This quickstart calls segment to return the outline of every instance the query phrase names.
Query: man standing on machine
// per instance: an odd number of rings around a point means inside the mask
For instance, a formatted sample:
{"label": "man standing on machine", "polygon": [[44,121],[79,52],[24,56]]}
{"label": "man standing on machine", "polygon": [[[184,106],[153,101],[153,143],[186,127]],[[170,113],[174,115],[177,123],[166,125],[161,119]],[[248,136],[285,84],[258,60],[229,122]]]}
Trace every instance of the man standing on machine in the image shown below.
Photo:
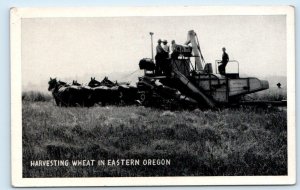
{"label": "man standing on machine", "polygon": [[177,45],[176,44],[175,40],[172,40],[171,43],[171,51],[174,52],[176,48]]}
{"label": "man standing on machine", "polygon": [[162,64],[162,68],[161,66],[164,75],[170,75],[170,53],[169,55],[170,51],[170,48],[168,44],[167,40],[164,40],[162,41],[163,45],[162,47],[164,51],[164,54],[163,59],[164,57]]}
{"label": "man standing on machine", "polygon": [[169,58],[169,54],[170,50],[169,46],[166,44],[168,43],[167,40],[164,40],[162,41],[163,45],[162,47],[165,53],[165,56],[164,56],[166,59]]}
{"label": "man standing on machine", "polygon": [[224,46],[222,49],[223,53],[222,57],[222,61],[218,63],[222,63],[218,66],[219,73],[222,75],[225,75],[226,72],[225,71],[226,66],[229,61],[229,57],[227,53],[226,54],[226,49]]}
{"label": "man standing on machine", "polygon": [[156,64],[156,75],[161,75],[162,70],[161,66],[162,68],[162,64],[164,57],[164,52],[165,54],[163,47],[162,49],[161,42],[162,42],[160,38],[158,41],[158,43],[156,47],[156,54],[155,58]]}

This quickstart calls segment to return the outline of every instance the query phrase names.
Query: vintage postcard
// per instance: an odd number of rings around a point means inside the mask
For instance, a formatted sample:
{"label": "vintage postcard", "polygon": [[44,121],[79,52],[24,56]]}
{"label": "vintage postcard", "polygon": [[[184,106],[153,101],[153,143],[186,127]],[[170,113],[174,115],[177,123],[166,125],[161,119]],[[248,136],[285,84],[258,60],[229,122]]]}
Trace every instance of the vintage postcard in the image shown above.
{"label": "vintage postcard", "polygon": [[55,186],[158,186],[193,185],[261,185],[296,184],[295,141],[295,39],[294,6],[250,6],[188,7],[114,7],[84,8],[11,8],[11,148],[12,185],[16,187]]}

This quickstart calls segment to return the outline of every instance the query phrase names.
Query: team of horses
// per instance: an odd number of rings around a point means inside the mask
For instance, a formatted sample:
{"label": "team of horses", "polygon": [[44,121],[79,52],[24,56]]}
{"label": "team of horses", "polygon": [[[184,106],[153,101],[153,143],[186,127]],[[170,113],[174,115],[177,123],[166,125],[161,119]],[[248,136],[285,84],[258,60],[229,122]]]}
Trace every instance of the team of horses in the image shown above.
{"label": "team of horses", "polygon": [[114,82],[110,81],[106,76],[101,82],[92,77],[88,85],[84,85],[77,82],[73,80],[71,84],[58,80],[55,78],[50,78],[48,85],[49,85],[48,90],[51,91],[55,101],[58,106],[62,106],[67,107],[73,106],[90,107],[96,104],[104,105],[109,104],[122,104],[126,103],[128,104],[132,103],[136,100],[137,92],[137,88],[127,83],[122,83]]}

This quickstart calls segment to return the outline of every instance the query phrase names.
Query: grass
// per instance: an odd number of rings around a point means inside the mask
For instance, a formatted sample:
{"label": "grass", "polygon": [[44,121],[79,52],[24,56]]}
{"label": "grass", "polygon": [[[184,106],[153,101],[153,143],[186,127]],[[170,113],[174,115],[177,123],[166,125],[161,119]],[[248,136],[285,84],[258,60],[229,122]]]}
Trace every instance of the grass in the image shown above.
{"label": "grass", "polygon": [[245,97],[246,99],[255,100],[259,100],[276,101],[287,100],[287,89],[285,88],[270,88],[270,89],[262,91],[256,93],[250,94]]}
{"label": "grass", "polygon": [[[45,101],[29,101],[24,97],[22,110],[23,150],[23,177],[68,177],[115,176],[209,176],[278,175],[287,175],[287,111],[273,108],[259,108],[243,107],[236,109],[207,110],[179,111],[169,111],[143,107],[131,106],[116,107],[116,106],[84,108],[77,107],[69,108],[62,108],[55,106],[51,100]],[[31,167],[29,163],[31,160],[66,159],[70,160],[81,159],[116,159],[119,158],[133,158],[137,159],[162,158],[171,160],[171,166],[119,166],[111,167],[107,166],[89,167]]]}
{"label": "grass", "polygon": [[22,93],[22,100],[25,101],[38,102],[42,102],[51,101],[52,100],[52,96],[50,94],[42,93],[44,92],[32,91],[27,91]]}

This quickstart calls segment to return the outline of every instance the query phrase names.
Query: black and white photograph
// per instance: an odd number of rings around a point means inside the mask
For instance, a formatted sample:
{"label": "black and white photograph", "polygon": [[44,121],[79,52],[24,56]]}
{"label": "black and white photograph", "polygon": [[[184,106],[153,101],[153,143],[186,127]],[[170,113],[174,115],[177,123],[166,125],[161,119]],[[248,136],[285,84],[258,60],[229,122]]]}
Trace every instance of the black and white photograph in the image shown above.
{"label": "black and white photograph", "polygon": [[294,8],[290,6],[230,7],[134,7],[96,8],[11,8],[11,24],[12,146],[12,184],[19,187],[34,186],[132,186],[165,185],[248,185],[271,184],[295,184],[295,67]]}

